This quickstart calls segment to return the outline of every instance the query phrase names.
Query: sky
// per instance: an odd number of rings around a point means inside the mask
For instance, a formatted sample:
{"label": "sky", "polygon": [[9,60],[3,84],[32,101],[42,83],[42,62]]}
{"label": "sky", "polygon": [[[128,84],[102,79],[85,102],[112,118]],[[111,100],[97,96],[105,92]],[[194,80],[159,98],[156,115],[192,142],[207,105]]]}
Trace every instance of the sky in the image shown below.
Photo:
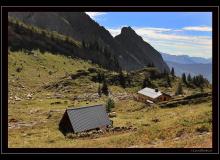
{"label": "sky", "polygon": [[137,34],[139,35],[147,42],[160,52],[166,53],[174,55],[188,55],[192,57],[212,58],[212,12],[86,12],[90,17],[102,26],[103,26],[114,36],[120,34],[121,28],[125,26],[129,26],[134,29]]}

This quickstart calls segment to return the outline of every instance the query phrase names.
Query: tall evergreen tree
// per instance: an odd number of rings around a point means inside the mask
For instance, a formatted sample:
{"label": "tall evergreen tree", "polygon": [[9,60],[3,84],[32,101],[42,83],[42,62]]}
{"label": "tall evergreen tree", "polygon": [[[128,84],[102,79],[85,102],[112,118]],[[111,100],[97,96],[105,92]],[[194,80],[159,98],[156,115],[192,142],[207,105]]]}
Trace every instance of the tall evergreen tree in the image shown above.
{"label": "tall evergreen tree", "polygon": [[175,72],[173,66],[171,70],[171,75],[174,77],[175,76]]}
{"label": "tall evergreen tree", "polygon": [[192,78],[190,74],[188,74],[187,79],[188,83],[192,82]]}
{"label": "tall evergreen tree", "polygon": [[187,84],[186,76],[184,72],[182,75],[182,79],[183,83]]}
{"label": "tall evergreen tree", "polygon": [[124,89],[126,86],[126,82],[125,77],[122,71],[122,69],[119,73],[119,80],[120,84]]}
{"label": "tall evergreen tree", "polygon": [[108,86],[106,80],[104,79],[102,87],[102,93],[106,95],[106,97],[109,93]]}

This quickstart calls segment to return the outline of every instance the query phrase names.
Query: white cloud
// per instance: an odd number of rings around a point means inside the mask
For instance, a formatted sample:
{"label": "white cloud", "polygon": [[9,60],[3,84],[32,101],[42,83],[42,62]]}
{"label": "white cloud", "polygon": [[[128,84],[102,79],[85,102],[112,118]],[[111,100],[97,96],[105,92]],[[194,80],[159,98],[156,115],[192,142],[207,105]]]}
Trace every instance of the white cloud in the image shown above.
{"label": "white cloud", "polygon": [[188,26],[181,29],[185,30],[194,31],[198,31],[211,32],[212,30],[213,29],[209,26]]}
{"label": "white cloud", "polygon": [[85,12],[86,14],[90,16],[90,18],[94,19],[99,16],[106,14],[105,12]]}
{"label": "white cloud", "polygon": [[[162,52],[179,55],[186,54],[190,56],[194,56],[207,57],[209,58],[212,57],[212,38],[209,36],[198,36],[181,34],[183,30],[164,28],[143,27],[132,27],[138,35],[140,35],[145,41],[149,43],[156,49],[161,52]],[[114,36],[120,34],[121,30],[122,27],[118,27],[116,28],[108,28],[109,32]]]}
{"label": "white cloud", "polygon": [[107,29],[111,34],[113,37],[114,37],[120,34],[121,30],[122,29],[119,28],[115,29]]}

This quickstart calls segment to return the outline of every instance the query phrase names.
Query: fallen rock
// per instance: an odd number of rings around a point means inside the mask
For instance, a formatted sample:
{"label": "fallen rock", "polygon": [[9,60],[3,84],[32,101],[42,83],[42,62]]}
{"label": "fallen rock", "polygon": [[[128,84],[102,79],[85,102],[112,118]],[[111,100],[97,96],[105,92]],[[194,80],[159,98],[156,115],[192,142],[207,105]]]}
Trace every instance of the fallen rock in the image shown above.
{"label": "fallen rock", "polygon": [[58,99],[63,98],[65,97],[61,94],[55,93],[53,97]]}
{"label": "fallen rock", "polygon": [[109,117],[112,118],[116,117],[116,112],[111,112],[110,114],[109,112]]}
{"label": "fallen rock", "polygon": [[32,94],[30,93],[28,93],[27,96],[28,99],[32,99]]}
{"label": "fallen rock", "polygon": [[153,121],[151,122],[155,122],[156,123],[161,121],[157,118],[155,118],[151,120]]}
{"label": "fallen rock", "polygon": [[13,118],[8,121],[10,122],[14,122],[14,123],[19,121]]}
{"label": "fallen rock", "polygon": [[15,101],[21,101],[22,99],[16,96],[14,97],[15,99]]}
{"label": "fallen rock", "polygon": [[32,109],[31,111],[30,109],[30,114],[36,113],[39,112],[39,109]]}

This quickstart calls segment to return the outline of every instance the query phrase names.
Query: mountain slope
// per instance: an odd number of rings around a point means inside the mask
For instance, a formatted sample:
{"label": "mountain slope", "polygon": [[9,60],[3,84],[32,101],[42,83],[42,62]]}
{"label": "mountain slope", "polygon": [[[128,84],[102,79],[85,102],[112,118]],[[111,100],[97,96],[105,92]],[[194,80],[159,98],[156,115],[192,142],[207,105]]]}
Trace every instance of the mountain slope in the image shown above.
{"label": "mountain slope", "polygon": [[100,48],[104,48],[109,50],[114,56],[118,58],[119,63],[122,69],[128,70],[132,70],[141,68],[145,65],[153,61],[149,58],[145,58],[146,62],[143,62],[143,55],[149,57],[155,57],[159,58],[158,61],[154,59],[153,62],[161,71],[165,70],[169,70],[165,62],[161,61],[162,57],[154,54],[157,51],[152,52],[146,49],[145,48],[146,53],[141,56],[134,52],[127,53],[128,51],[126,46],[122,46],[118,41],[114,39],[110,33],[105,28],[101,26],[90,18],[89,16],[82,12],[9,12],[9,16],[15,17],[21,20],[26,23],[51,31],[55,31],[64,35],[67,35],[79,41],[84,41],[87,43],[91,43],[97,42]]}
{"label": "mountain slope", "polygon": [[136,59],[137,59],[138,63],[143,67],[150,63],[152,63],[163,72],[165,68],[168,72],[169,68],[165,62],[164,62],[162,57],[159,52],[155,49],[149,44],[142,39],[142,37],[138,36],[135,32],[131,27],[123,27],[120,34],[115,37],[115,38],[123,47],[126,51],[126,55],[130,55]]}
{"label": "mountain slope", "polygon": [[[125,89],[119,86],[111,85],[108,86],[111,92],[111,96],[114,100],[115,106],[112,111],[117,113],[117,117],[113,118],[113,127],[125,127],[130,126],[136,130],[117,131],[90,135],[92,136],[82,138],[78,137],[64,136],[60,131],[58,125],[66,109],[70,107],[72,108],[106,103],[108,96],[99,96],[97,92],[99,84],[92,81],[92,77],[97,75],[89,68],[104,70],[89,62],[71,58],[46,52],[42,53],[37,50],[30,55],[26,52],[22,51],[18,52],[9,52],[8,57],[8,146],[11,148],[35,148],[40,147],[49,148],[53,147],[60,148],[86,148],[90,147],[111,148],[130,148],[134,147],[141,148],[166,148],[164,147],[176,148],[180,147],[184,148],[207,148],[212,147],[212,103],[210,98],[205,102],[199,102],[199,104],[186,104],[179,107],[167,108],[162,108],[157,105],[150,107],[143,103],[135,101],[133,98],[138,89],[135,87]],[[134,74],[131,78],[142,81],[144,78],[143,72]],[[79,75],[79,73],[86,73],[73,79],[68,75]],[[111,76],[115,76],[115,73],[105,70]],[[52,90],[44,87],[49,85],[52,86]],[[188,92],[189,88],[183,86],[184,90]],[[23,70],[18,71],[19,66]],[[166,86],[165,91],[170,90]],[[176,88],[173,82],[172,87]],[[195,90],[194,88],[191,93]]]}
{"label": "mountain slope", "polygon": [[120,69],[120,67],[118,63],[117,58],[110,53],[108,52],[104,52],[104,53],[96,48],[91,44],[89,48],[82,45],[81,42],[75,40],[67,36],[64,36],[60,34],[46,30],[43,30],[37,27],[33,27],[32,25],[27,25],[19,21],[10,18],[9,20],[8,29],[8,46],[13,50],[18,50],[16,51],[23,49],[30,50],[34,50],[38,49],[42,51],[43,52],[48,51],[55,54],[62,54],[68,56],[80,58],[88,60],[90,60],[94,63],[101,65],[101,66],[110,70],[116,70],[116,71]]}

